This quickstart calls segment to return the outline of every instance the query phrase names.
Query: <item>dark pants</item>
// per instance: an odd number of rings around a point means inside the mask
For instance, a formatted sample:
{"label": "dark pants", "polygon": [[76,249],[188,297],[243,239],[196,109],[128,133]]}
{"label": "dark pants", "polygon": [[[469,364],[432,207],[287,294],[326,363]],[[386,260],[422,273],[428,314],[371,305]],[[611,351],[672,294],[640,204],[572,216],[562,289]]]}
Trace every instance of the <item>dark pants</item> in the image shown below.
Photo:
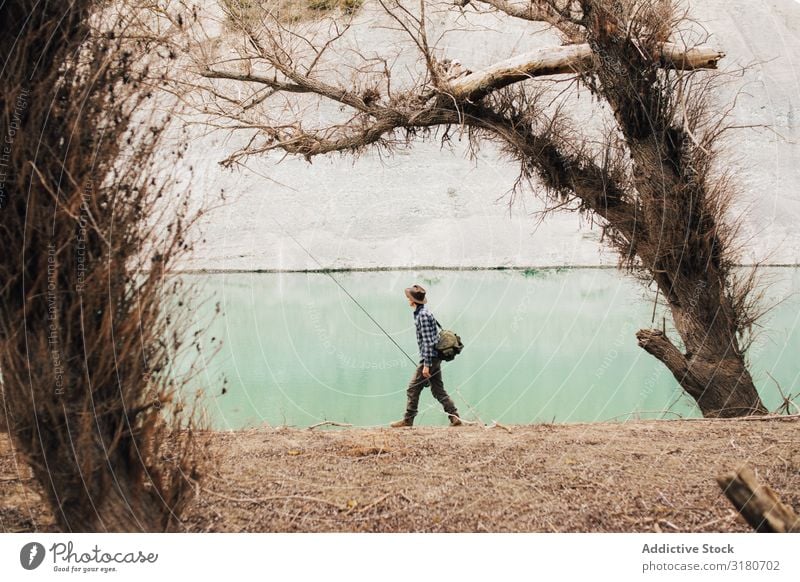
{"label": "dark pants", "polygon": [[441,360],[435,359],[429,369],[431,375],[429,378],[425,378],[422,373],[424,365],[421,363],[417,368],[409,384],[407,391],[407,407],[405,415],[405,421],[412,422],[417,414],[420,395],[424,387],[430,384],[432,394],[442,405],[446,413],[450,416],[458,416],[458,413],[453,402],[445,390],[441,372]]}

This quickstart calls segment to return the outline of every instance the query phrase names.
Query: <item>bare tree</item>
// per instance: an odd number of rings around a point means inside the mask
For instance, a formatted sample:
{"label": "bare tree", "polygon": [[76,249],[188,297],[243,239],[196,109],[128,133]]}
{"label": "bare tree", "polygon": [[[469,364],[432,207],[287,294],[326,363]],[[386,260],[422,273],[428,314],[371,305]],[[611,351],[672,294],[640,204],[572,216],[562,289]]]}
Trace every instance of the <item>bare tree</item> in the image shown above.
{"label": "bare tree", "polygon": [[[641,347],[665,364],[706,416],[739,416],[766,412],[745,363],[747,336],[755,318],[754,277],[736,274],[735,223],[730,222],[728,207],[734,190],[728,177],[716,170],[715,163],[725,125],[708,105],[716,75],[709,73],[725,55],[705,45],[690,22],[671,0],[544,0],[520,2],[501,0],[462,0],[455,3],[376,0],[418,56],[416,67],[392,67],[398,52],[388,45],[382,54],[366,54],[349,40],[351,21],[344,18],[288,25],[266,3],[258,18],[229,9],[226,23],[234,32],[235,55],[196,51],[202,109],[209,124],[249,133],[249,143],[226,160],[228,164],[277,150],[307,158],[335,152],[357,154],[369,148],[386,149],[435,136],[445,142],[456,134],[467,135],[474,149],[484,140],[495,143],[520,166],[519,190],[529,184],[550,208],[582,211],[602,227],[604,240],[619,252],[621,266],[654,284],[671,311],[677,344],[662,330],[644,328],[636,334]],[[508,19],[529,20],[532,33],[541,31],[543,25],[560,35],[563,45],[521,54],[473,73],[447,55],[430,36],[429,11],[463,11],[465,17],[490,12]],[[580,86],[592,93],[608,127],[598,138],[572,120],[569,108]]]}
{"label": "bare tree", "polygon": [[150,105],[150,88],[143,84],[145,55],[153,48],[133,35],[134,15],[115,4],[93,0],[75,0],[67,3],[8,0],[2,4],[0,52],[3,56],[0,134],[3,140],[0,203],[0,385],[4,420],[16,448],[28,461],[49,502],[60,529],[67,531],[156,531],[179,527],[179,515],[194,488],[199,459],[191,424],[174,397],[181,383],[173,368],[175,348],[182,338],[164,309],[176,291],[175,282],[165,279],[165,271],[187,244],[183,234],[192,213],[181,201],[167,208],[160,200],[167,182],[153,154],[159,146],[168,120]]}

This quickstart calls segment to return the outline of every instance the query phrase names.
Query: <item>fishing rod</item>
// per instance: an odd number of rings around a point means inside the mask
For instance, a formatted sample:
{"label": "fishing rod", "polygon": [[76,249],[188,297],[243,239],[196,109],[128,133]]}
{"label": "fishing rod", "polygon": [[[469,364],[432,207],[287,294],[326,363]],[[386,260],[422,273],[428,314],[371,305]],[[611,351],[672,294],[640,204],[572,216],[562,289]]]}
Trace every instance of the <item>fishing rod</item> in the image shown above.
{"label": "fishing rod", "polygon": [[322,272],[328,276],[369,318],[383,333],[408,359],[416,368],[418,364],[397,342],[363,306],[330,272],[327,268],[323,266],[320,262],[307,248],[273,217],[271,217],[278,227],[298,245],[320,268]]}

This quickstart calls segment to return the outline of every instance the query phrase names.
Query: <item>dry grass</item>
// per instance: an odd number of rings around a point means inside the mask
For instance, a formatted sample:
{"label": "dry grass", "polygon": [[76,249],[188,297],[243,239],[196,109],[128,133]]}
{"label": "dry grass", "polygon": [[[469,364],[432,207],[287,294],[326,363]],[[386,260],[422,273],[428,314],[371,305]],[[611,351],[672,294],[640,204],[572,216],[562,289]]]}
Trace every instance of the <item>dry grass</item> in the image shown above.
{"label": "dry grass", "polygon": [[[198,496],[186,510],[183,526],[187,531],[238,532],[287,531],[320,532],[534,532],[733,532],[750,530],[715,485],[715,476],[746,461],[793,507],[800,508],[800,451],[797,446],[798,421],[699,421],[632,422],[619,424],[512,426],[509,431],[476,427],[395,429],[357,429],[314,431],[280,428],[214,434],[210,452],[218,458],[217,468],[207,475]],[[28,481],[0,481],[0,493],[4,500],[0,528],[6,531],[48,530],[51,526]],[[6,439],[0,442],[0,479],[16,476]]]}

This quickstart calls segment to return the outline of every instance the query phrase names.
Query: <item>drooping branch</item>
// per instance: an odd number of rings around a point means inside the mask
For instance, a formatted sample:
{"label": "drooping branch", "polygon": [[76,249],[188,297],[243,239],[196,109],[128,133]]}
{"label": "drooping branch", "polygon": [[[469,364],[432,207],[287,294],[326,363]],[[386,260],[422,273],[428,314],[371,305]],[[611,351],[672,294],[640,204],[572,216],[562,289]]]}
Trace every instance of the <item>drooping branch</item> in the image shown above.
{"label": "drooping branch", "polygon": [[405,111],[376,106],[372,108],[369,115],[361,115],[359,124],[351,123],[312,131],[295,124],[278,127],[252,126],[260,131],[264,139],[263,144],[237,152],[225,161],[229,164],[241,158],[276,150],[302,156],[309,160],[315,156],[338,152],[357,153],[370,146],[389,145],[400,138],[393,135],[401,130],[413,135],[415,131],[438,127],[461,126],[491,136],[503,143],[511,156],[524,162],[553,196],[577,199],[580,205],[612,225],[618,236],[625,241],[633,241],[642,227],[636,225],[636,212],[626,195],[625,187],[592,159],[584,155],[568,154],[548,132],[536,132],[530,124],[517,119],[512,119],[485,106],[458,107],[443,97],[429,105]]}
{"label": "drooping branch", "polygon": [[597,165],[593,159],[584,154],[569,154],[561,144],[558,136],[548,132],[536,132],[529,123],[498,113],[485,105],[467,111],[464,123],[502,141],[510,154],[536,173],[544,186],[556,197],[579,199],[581,207],[589,210],[605,220],[628,242],[636,236],[635,211],[627,197],[625,188],[607,170]]}
{"label": "drooping branch", "polygon": [[[562,74],[582,73],[592,69],[595,57],[589,44],[577,44],[534,50],[499,62],[486,68],[450,82],[446,92],[457,101],[478,101],[490,93],[513,84],[534,78]],[[201,72],[201,76],[212,79],[224,79],[262,84],[278,92],[313,93],[341,103],[366,113],[372,108],[359,96],[343,88],[337,87],[288,69],[282,66],[280,71],[290,78],[292,82],[280,81],[275,77],[207,69]],[[715,69],[719,61],[724,57],[724,53],[710,47],[695,47],[688,50],[671,43],[663,43],[656,57],[661,67],[682,70]]]}

